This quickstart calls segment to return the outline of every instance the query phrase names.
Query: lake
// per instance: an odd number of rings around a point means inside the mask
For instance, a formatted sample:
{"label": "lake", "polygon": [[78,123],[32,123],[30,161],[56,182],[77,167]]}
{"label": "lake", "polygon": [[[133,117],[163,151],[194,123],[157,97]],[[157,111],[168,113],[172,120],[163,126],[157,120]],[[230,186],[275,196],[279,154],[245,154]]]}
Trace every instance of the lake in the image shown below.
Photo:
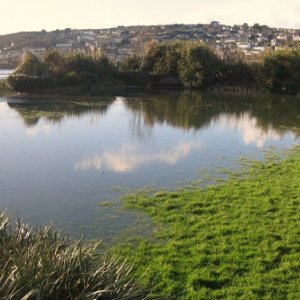
{"label": "lake", "polygon": [[12,69],[0,69],[0,80],[5,79],[15,70]]}
{"label": "lake", "polygon": [[97,238],[103,236],[107,240],[137,225],[144,230],[148,230],[149,219],[121,209],[121,196],[137,189],[146,188],[159,188],[174,189],[180,186],[187,186],[201,177],[218,173],[219,168],[231,168],[238,165],[238,160],[242,157],[253,159],[262,159],[266,150],[280,151],[299,143],[300,131],[300,99],[291,97],[197,93],[173,93],[146,94],[104,97],[96,100],[90,100],[86,97],[80,101],[76,99],[65,101],[48,101],[12,98],[0,98],[0,208],[17,215],[30,224],[46,224],[51,220],[59,228],[76,236],[83,235],[87,238]]}

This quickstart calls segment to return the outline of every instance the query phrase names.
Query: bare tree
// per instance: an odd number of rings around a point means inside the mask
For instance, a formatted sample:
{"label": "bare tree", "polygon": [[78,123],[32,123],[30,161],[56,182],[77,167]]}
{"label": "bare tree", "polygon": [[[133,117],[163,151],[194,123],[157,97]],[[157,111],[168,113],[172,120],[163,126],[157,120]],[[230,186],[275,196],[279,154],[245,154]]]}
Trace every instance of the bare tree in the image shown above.
{"label": "bare tree", "polygon": [[138,67],[140,71],[142,71],[144,67],[146,57],[151,54],[154,50],[156,46],[156,41],[143,30],[141,30],[137,36],[133,39],[133,43],[132,47],[137,60]]}

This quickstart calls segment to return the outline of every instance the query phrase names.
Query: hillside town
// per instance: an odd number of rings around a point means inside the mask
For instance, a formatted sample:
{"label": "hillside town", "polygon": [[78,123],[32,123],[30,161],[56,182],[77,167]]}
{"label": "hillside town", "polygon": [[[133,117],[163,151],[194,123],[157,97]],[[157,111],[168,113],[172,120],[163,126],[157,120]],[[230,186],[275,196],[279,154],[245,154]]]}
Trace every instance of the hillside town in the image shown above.
{"label": "hillside town", "polygon": [[272,28],[265,25],[255,24],[251,26],[245,23],[241,25],[230,26],[221,24],[215,20],[209,24],[186,25],[180,24],[157,26],[120,26],[115,28],[90,30],[73,30],[69,28],[62,30],[34,32],[24,32],[13,34],[0,36],[0,66],[13,67],[17,65],[24,52],[31,52],[41,58],[48,49],[56,49],[63,53],[70,52],[98,52],[105,53],[112,61],[119,62],[132,55],[142,43],[153,40],[159,43],[174,41],[198,41],[207,43],[221,59],[227,62],[237,62],[252,63],[257,61],[263,52],[267,50],[276,51],[285,48],[292,48],[300,46],[300,30],[296,29]]}

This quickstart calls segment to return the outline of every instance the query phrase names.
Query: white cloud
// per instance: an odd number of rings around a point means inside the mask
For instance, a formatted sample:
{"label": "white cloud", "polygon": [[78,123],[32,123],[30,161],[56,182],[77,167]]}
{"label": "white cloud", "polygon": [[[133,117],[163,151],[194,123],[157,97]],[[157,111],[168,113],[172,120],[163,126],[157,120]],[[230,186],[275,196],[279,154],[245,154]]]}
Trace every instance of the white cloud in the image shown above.
{"label": "white cloud", "polygon": [[36,136],[40,133],[45,135],[49,135],[51,133],[53,125],[51,124],[38,124],[34,126],[26,128],[26,135],[31,138]]}

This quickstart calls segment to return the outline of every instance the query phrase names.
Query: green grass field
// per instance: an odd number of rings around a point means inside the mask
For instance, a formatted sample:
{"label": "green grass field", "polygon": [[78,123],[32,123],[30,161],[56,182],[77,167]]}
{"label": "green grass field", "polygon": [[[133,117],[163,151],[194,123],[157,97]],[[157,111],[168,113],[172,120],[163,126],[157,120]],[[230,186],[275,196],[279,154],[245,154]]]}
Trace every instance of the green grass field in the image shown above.
{"label": "green grass field", "polygon": [[152,294],[166,296],[171,299],[300,299],[300,148],[292,150],[288,157],[281,161],[273,159],[253,163],[248,173],[242,177],[235,176],[222,183],[193,191],[183,190],[176,192],[159,192],[155,195],[134,194],[127,197],[125,201],[127,207],[145,212],[152,217],[157,226],[154,236],[149,239],[141,239],[117,246],[117,252],[127,256],[136,266],[136,273],[143,283],[152,284]]}

